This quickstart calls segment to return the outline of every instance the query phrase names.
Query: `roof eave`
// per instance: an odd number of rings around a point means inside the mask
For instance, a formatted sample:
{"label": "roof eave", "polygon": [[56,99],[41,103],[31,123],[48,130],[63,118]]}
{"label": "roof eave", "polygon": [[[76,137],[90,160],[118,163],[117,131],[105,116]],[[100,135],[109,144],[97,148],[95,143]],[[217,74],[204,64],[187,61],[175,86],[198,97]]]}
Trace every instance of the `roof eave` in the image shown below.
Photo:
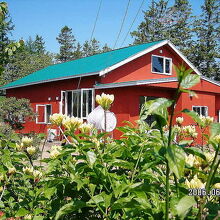
{"label": "roof eave", "polygon": [[0,88],[0,90],[6,90],[16,88],[28,86],[40,84],[56,81],[59,81],[69,79],[83,77],[95,75],[99,75],[100,72],[91,72],[93,73],[80,74],[72,76],[65,77],[55,78],[47,80],[44,80],[36,82],[23,84],[15,86],[11,86],[4,88]]}

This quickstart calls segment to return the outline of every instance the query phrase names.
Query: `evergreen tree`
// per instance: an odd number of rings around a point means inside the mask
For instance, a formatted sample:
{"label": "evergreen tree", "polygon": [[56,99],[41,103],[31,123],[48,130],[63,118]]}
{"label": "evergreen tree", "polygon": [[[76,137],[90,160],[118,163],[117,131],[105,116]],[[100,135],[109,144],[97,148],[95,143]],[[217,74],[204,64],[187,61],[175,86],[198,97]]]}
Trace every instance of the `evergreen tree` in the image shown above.
{"label": "evergreen tree", "polygon": [[170,22],[171,22],[170,27],[170,35],[169,39],[186,55],[190,55],[191,53],[189,52],[192,45],[192,25],[193,21],[192,10],[191,5],[190,5],[188,0],[175,0],[174,6],[170,7],[170,13],[171,17]]}
{"label": "evergreen tree", "polygon": [[111,48],[107,46],[109,45],[105,44],[102,48],[102,52],[104,53],[105,52],[111,51]]}
{"label": "evergreen tree", "polygon": [[[6,49],[11,42],[9,38],[9,36],[14,28],[14,26],[10,17],[7,6],[5,3],[4,13],[2,15],[1,13],[0,31],[0,74],[3,70],[5,65],[7,64],[8,60],[9,57],[7,51],[6,53]],[[2,2],[1,4],[3,4]]]}
{"label": "evergreen tree", "polygon": [[57,60],[61,62],[64,62],[69,61],[73,59],[73,53],[75,49],[75,41],[76,41],[73,34],[72,33],[72,29],[67,26],[64,26],[61,30],[61,32],[57,38],[58,42],[60,45],[60,52],[57,56]]}
{"label": "evergreen tree", "polygon": [[207,76],[215,79],[220,81],[220,73],[219,75],[220,67],[220,11],[220,0],[205,0],[202,9],[202,14],[199,19],[196,20],[195,24],[195,28],[197,36],[197,39],[194,44],[194,49],[193,47],[194,53],[192,59],[193,63],[197,66],[201,73]]}
{"label": "evergreen tree", "polygon": [[73,53],[73,59],[78,59],[83,57],[83,53],[81,49],[82,49],[82,47],[78,41],[75,51]]}
{"label": "evergreen tree", "polygon": [[148,10],[144,12],[144,21],[139,24],[137,31],[132,31],[131,36],[135,38],[134,43],[135,44],[143,43],[146,42],[150,42],[169,38],[169,30],[167,24],[167,22],[163,22],[169,19],[168,1],[162,0],[158,0],[160,1],[156,2],[152,0],[150,6]]}
{"label": "evergreen tree", "polygon": [[85,41],[85,43],[83,45],[83,56],[85,57],[93,55],[101,52],[100,48],[99,41],[98,41],[94,38],[89,42],[90,41]]}
{"label": "evergreen tree", "polygon": [[45,52],[45,43],[42,36],[36,35],[34,43],[34,48],[36,53],[39,54],[44,54]]}

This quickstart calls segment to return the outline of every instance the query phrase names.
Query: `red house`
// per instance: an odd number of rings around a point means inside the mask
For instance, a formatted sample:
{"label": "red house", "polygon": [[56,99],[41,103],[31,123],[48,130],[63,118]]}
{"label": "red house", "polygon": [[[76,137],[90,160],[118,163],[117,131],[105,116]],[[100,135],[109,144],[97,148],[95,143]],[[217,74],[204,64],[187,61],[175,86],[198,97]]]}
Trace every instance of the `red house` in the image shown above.
{"label": "red house", "polygon": [[[201,75],[199,71],[192,64],[172,43],[166,40],[131,46],[92,56],[49,66],[0,88],[6,90],[7,97],[25,98],[29,99],[33,108],[38,114],[36,121],[25,122],[24,133],[34,131],[38,133],[46,131],[49,121],[49,115],[55,113],[63,113],[72,116],[76,116],[85,119],[95,106],[95,95],[104,92],[110,94],[114,94],[115,100],[111,109],[116,115],[118,121],[117,126],[123,126],[122,122],[126,120],[134,122],[138,119],[141,105],[145,97],[164,97],[172,99],[177,85],[177,80],[175,71],[173,66],[182,63],[193,69],[194,73]],[[220,99],[220,83],[201,76],[201,82],[192,89],[198,94],[198,98],[190,97],[187,93],[182,94],[177,105],[177,111],[186,108],[195,111],[202,115],[214,117],[216,121],[219,121]],[[188,124],[192,123],[188,117],[184,122]],[[117,131],[114,131],[114,135],[118,136]]]}

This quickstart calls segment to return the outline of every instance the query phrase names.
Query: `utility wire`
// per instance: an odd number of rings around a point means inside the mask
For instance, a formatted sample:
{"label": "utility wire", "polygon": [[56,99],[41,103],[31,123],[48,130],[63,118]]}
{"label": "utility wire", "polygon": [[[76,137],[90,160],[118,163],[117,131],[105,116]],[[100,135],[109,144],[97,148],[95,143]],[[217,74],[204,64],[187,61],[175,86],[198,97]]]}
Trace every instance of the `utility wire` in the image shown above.
{"label": "utility wire", "polygon": [[142,0],[141,4],[136,14],[134,19],[133,20],[131,25],[123,41],[120,46],[121,47],[122,47],[127,38],[129,33],[130,33],[132,27],[138,16],[138,14],[139,14],[142,7],[145,1],[146,0]]}
{"label": "utility wire", "polygon": [[98,9],[95,21],[92,31],[91,35],[90,40],[91,41],[95,30],[98,18],[100,11],[102,3],[102,0],[100,0],[99,8]]}
{"label": "utility wire", "polygon": [[128,0],[128,2],[124,16],[122,21],[120,29],[115,42],[113,49],[115,49],[117,43],[121,33],[125,20],[128,10],[130,2],[130,0]]}

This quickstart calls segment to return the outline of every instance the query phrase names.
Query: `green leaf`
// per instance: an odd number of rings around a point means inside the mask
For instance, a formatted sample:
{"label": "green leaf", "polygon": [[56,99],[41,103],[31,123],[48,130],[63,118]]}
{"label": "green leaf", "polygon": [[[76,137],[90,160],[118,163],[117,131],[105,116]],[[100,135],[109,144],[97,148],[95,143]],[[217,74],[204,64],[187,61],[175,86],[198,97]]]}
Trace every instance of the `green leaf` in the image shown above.
{"label": "green leaf", "polygon": [[91,151],[88,151],[86,154],[87,160],[91,168],[92,166],[93,168],[94,162],[95,164],[96,158],[97,158],[95,153]]}
{"label": "green leaf", "polygon": [[178,146],[174,145],[167,147],[167,153],[166,158],[167,158],[170,169],[176,176],[177,178],[181,178],[183,175],[185,164],[185,154],[182,148]]}
{"label": "green leaf", "polygon": [[210,127],[211,135],[213,137],[220,134],[220,123],[212,123]]}
{"label": "green leaf", "polygon": [[97,205],[98,204],[102,202],[104,202],[104,198],[103,198],[102,194],[98,194],[98,195],[92,197],[88,202],[88,204],[94,204],[94,201]]}
{"label": "green leaf", "polygon": [[26,215],[30,212],[24,208],[20,208],[17,212],[15,216],[17,217],[21,217]]}
{"label": "green leaf", "polygon": [[80,201],[76,200],[78,201],[74,201],[65,205],[59,209],[60,210],[56,213],[55,220],[61,219],[60,218],[65,215],[73,212],[87,206],[85,202],[84,201]]}
{"label": "green leaf", "polygon": [[185,109],[183,110],[182,111],[182,112],[190,116],[195,122],[201,126],[205,125],[204,124],[200,118],[200,117],[197,112],[188,110],[189,109]]}
{"label": "green leaf", "polygon": [[134,164],[130,162],[123,160],[118,159],[114,159],[113,161],[112,159],[112,165],[115,166],[116,166],[127,169],[133,169],[134,168]]}
{"label": "green leaf", "polygon": [[183,219],[189,211],[192,206],[196,204],[196,202],[193,196],[184,196],[179,202],[176,206],[177,213],[179,217],[180,216]]}
{"label": "green leaf", "polygon": [[199,83],[200,81],[200,76],[196,74],[190,74],[186,76],[182,81],[180,85],[181,87],[185,89],[190,88]]}
{"label": "green leaf", "polygon": [[43,220],[44,218],[44,216],[34,216],[33,220]]}
{"label": "green leaf", "polygon": [[53,188],[47,188],[44,190],[44,194],[47,199],[51,199],[51,198],[55,193],[57,191],[56,187],[51,187]]}
{"label": "green leaf", "polygon": [[200,149],[193,147],[189,147],[191,148],[183,148],[183,150],[187,153],[200,157],[205,160],[206,160],[206,158],[202,151]]}

